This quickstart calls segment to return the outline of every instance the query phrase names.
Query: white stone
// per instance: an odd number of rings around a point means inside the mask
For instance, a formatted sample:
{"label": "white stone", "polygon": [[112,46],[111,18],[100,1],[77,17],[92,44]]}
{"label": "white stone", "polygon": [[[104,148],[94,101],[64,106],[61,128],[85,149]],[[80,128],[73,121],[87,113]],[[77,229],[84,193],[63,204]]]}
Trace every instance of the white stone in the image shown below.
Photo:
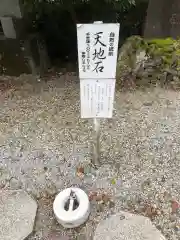
{"label": "white stone", "polygon": [[[57,220],[64,228],[74,228],[79,226],[85,223],[87,220],[89,216],[90,212],[90,204],[88,196],[82,189],[78,188],[72,188],[74,187],[70,188],[67,188],[60,192],[56,197],[53,204],[53,210]],[[74,209],[74,200],[76,197],[78,204],[77,208]],[[68,200],[69,198],[70,200],[69,205],[67,209],[65,211],[65,204]]]}
{"label": "white stone", "polygon": [[16,191],[10,190],[6,190],[8,191],[2,190],[4,191],[0,191],[0,239],[5,240],[22,240],[26,238],[33,230],[34,222],[36,215],[37,207],[37,203],[25,192],[21,190]]}
{"label": "white stone", "polygon": [[94,239],[92,240],[153,240],[166,240],[164,236],[156,228],[151,222],[148,218],[139,215],[135,215],[127,212],[121,212],[119,213],[110,217],[100,222],[95,232]]}

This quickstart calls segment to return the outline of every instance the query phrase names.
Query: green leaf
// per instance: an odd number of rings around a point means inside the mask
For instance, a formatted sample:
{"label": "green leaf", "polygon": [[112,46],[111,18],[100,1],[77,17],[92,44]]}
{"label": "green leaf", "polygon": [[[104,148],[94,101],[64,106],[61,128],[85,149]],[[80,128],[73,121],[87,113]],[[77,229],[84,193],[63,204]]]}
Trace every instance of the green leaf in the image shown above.
{"label": "green leaf", "polygon": [[116,179],[112,178],[114,179],[111,179],[111,184],[115,185],[116,183]]}

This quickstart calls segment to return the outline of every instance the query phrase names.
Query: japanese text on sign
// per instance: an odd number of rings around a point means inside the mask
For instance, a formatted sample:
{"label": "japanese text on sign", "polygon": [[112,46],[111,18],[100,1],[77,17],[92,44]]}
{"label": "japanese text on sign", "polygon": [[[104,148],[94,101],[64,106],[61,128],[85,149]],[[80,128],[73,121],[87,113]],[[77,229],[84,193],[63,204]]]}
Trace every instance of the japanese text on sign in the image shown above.
{"label": "japanese text on sign", "polygon": [[94,39],[95,39],[93,56],[93,60],[95,65],[95,68],[92,70],[97,72],[103,72],[104,68],[103,60],[106,59],[105,52],[104,48],[108,47],[100,40],[102,36],[103,32],[99,32],[94,34],[95,35]]}
{"label": "japanese text on sign", "polygon": [[113,113],[114,89],[115,91],[115,79],[102,79],[98,80],[92,79],[81,79],[80,81],[81,95],[81,117],[84,118],[111,118]]}
{"label": "japanese text on sign", "polygon": [[77,24],[78,44],[78,48],[79,68],[79,72],[80,78],[115,78],[116,72],[117,52],[118,48],[119,28],[119,24]]}

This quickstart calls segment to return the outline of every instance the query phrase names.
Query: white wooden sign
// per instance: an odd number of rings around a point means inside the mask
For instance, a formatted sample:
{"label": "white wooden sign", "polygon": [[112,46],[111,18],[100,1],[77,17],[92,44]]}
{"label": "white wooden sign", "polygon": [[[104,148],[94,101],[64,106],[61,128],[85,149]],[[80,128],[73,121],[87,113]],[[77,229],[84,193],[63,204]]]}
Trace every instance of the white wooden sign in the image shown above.
{"label": "white wooden sign", "polygon": [[97,24],[77,24],[78,49],[79,71],[79,76],[81,80],[85,78],[92,79],[109,78],[111,79],[116,77],[116,71],[117,55],[119,35],[119,30],[120,24],[105,24],[99,23]]}
{"label": "white wooden sign", "polygon": [[99,80],[91,79],[82,79],[80,80],[81,100],[81,117],[84,118],[112,118],[113,108],[114,95],[115,85],[115,79],[97,79]]}

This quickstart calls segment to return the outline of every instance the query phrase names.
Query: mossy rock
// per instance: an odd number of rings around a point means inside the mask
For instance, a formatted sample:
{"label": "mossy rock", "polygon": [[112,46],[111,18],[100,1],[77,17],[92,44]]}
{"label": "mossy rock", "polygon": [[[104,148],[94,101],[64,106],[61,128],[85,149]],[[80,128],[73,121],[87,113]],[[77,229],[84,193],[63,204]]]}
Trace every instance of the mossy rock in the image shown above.
{"label": "mossy rock", "polygon": [[133,36],[129,38],[121,48],[119,54],[117,65],[117,84],[122,87],[128,85],[129,81],[134,86],[140,86],[152,84],[155,85],[159,84],[163,85],[168,83],[169,84],[175,84],[180,87],[180,83],[179,79],[180,75],[179,73],[180,69],[180,40],[175,40],[170,38],[164,39],[151,39],[153,40],[144,39],[139,36]]}

